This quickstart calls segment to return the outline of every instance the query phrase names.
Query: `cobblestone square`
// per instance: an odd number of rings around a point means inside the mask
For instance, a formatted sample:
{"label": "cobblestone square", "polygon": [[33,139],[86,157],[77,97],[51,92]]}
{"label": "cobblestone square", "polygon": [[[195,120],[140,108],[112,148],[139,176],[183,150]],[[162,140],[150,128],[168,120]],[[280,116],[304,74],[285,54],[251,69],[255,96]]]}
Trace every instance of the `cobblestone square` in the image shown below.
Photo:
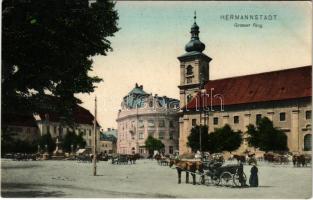
{"label": "cobblestone square", "polygon": [[[6,160],[2,160],[2,181],[2,197],[89,197],[112,198],[283,198],[307,198],[311,197],[312,180],[311,167],[299,168],[295,168],[291,165],[277,165],[260,162],[258,166],[259,170],[259,188],[232,188],[210,185],[199,185],[185,184],[185,173],[182,174],[183,184],[177,184],[177,171],[166,166],[159,166],[156,161],[146,160],[138,160],[135,165],[112,165],[111,162],[98,162],[97,167],[98,176],[92,176],[92,163],[79,163],[75,161],[26,161],[26,162]],[[244,165],[245,174],[249,177],[251,166]]]}

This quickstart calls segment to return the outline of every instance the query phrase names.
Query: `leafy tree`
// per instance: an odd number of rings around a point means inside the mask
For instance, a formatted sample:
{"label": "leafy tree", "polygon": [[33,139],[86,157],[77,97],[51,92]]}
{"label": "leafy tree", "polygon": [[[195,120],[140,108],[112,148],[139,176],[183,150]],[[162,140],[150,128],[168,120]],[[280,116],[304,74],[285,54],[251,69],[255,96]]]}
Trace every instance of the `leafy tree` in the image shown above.
{"label": "leafy tree", "polygon": [[38,148],[37,150],[37,144],[39,144],[35,141],[26,141],[18,139],[17,140],[16,139],[14,143],[15,145],[15,146],[13,150],[13,152],[26,153],[33,153],[37,152]]}
{"label": "leafy tree", "polygon": [[209,148],[208,137],[209,139],[208,128],[207,126],[196,126],[191,129],[191,132],[187,139],[188,139],[187,145],[191,148],[193,152],[197,152],[195,151],[200,150],[200,128],[201,130],[201,146],[203,151],[207,151]]}
{"label": "leafy tree", "polygon": [[31,141],[26,141],[13,137],[12,136],[12,132],[7,128],[9,127],[2,127],[1,140],[1,155],[3,155],[7,153],[33,153],[37,152],[38,141],[37,140]]}
{"label": "leafy tree", "polygon": [[2,127],[1,136],[1,154],[4,155],[4,154],[13,152],[15,145],[14,140],[12,136],[12,135],[8,129],[8,127],[3,127],[2,125],[1,129]]}
{"label": "leafy tree", "polygon": [[117,25],[118,15],[116,10],[114,10],[115,2],[104,0],[99,0],[89,5],[89,0],[33,0],[29,1],[19,0],[2,0],[2,7],[2,80],[2,114],[11,113],[17,111],[27,113],[36,113],[41,112],[46,113],[50,111],[65,116],[63,119],[68,120],[75,104],[82,102],[73,95],[81,93],[89,93],[94,91],[94,84],[101,81],[100,77],[93,76],[89,76],[88,72],[92,71],[92,56],[99,55],[106,55],[109,50],[112,50],[108,37],[112,37],[118,30]]}
{"label": "leafy tree", "polygon": [[55,142],[52,138],[50,133],[48,133],[43,135],[39,138],[39,142],[40,148],[44,150],[45,152],[46,150],[46,146],[47,144],[47,149],[49,153],[53,152],[55,150],[56,146]]}
{"label": "leafy tree", "polygon": [[239,148],[242,142],[242,135],[241,131],[236,131],[232,130],[230,126],[227,124],[223,126],[225,127],[215,129],[215,131],[209,134],[208,141],[209,151],[213,153],[217,152],[228,151],[233,151]]}
{"label": "leafy tree", "polygon": [[273,126],[273,122],[269,119],[266,117],[264,117],[258,122],[256,127],[252,125],[247,126],[248,130],[247,129],[247,133],[249,136],[248,141],[249,145],[267,152],[270,151],[283,151],[288,150],[287,143],[287,137],[285,133],[281,130]]}
{"label": "leafy tree", "polygon": [[66,152],[70,152],[72,149],[71,150],[71,145],[73,145],[73,149],[76,149],[79,145],[79,147],[83,148],[87,145],[86,144],[81,132],[79,135],[74,134],[76,133],[71,131],[66,134],[62,142],[62,146],[64,151]]}
{"label": "leafy tree", "polygon": [[79,145],[80,148],[85,148],[86,144],[86,142],[84,138],[83,137],[83,133],[79,133],[79,135],[76,135],[76,145],[77,149]]}
{"label": "leafy tree", "polygon": [[256,129],[256,128],[253,124],[249,124],[247,127],[247,134],[250,136],[247,138],[249,146],[252,146],[258,148],[259,142],[260,140],[258,132]]}
{"label": "leafy tree", "polygon": [[146,149],[150,152],[154,152],[152,151],[157,150],[159,151],[165,147],[161,140],[155,138],[149,135],[145,142],[145,145]]}

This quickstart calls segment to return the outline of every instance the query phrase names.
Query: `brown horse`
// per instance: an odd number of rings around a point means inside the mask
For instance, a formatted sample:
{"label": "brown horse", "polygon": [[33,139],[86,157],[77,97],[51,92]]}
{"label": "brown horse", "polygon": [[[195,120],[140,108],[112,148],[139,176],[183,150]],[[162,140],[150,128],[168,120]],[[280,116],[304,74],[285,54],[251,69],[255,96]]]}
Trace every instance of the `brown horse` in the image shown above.
{"label": "brown horse", "polygon": [[233,159],[234,157],[238,162],[245,163],[246,162],[246,158],[245,155],[235,155],[237,154],[233,155]]}
{"label": "brown horse", "polygon": [[298,155],[293,155],[292,159],[294,167],[295,166],[300,167],[302,164],[302,167],[307,166],[307,163],[308,165],[311,161],[311,156],[309,155],[302,154]]}
{"label": "brown horse", "polygon": [[156,154],[154,157],[155,160],[157,160],[157,163],[160,164],[160,159],[161,161],[162,157],[160,154]]}
{"label": "brown horse", "polygon": [[[171,166],[175,165],[177,170],[178,176],[178,184],[182,183],[181,182],[181,172],[184,171],[186,172],[186,183],[189,183],[189,172],[191,173],[193,180],[193,185],[197,184],[196,183],[196,171],[201,172],[199,173],[203,174],[203,163],[200,161],[189,161],[175,160],[171,159],[169,165],[169,167],[173,167]],[[204,184],[204,175],[200,175],[202,176],[201,183]]]}
{"label": "brown horse", "polygon": [[136,160],[140,158],[140,155],[138,154],[134,154],[130,155],[127,155],[127,158],[131,165],[132,164],[136,164]]}

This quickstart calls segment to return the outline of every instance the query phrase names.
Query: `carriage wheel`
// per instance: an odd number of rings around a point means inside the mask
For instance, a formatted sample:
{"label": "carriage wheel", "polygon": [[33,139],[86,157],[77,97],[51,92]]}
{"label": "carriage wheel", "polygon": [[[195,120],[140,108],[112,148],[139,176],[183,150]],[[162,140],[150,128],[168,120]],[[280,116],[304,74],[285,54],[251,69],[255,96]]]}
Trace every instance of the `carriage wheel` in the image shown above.
{"label": "carriage wheel", "polygon": [[226,171],[222,173],[220,177],[220,184],[224,186],[232,186],[233,182],[233,176],[230,172]]}
{"label": "carriage wheel", "polygon": [[198,179],[199,182],[197,183],[201,185],[204,178],[204,184],[207,184],[208,183],[208,179],[206,175],[205,174],[203,178],[200,174],[199,177],[199,181]]}
{"label": "carriage wheel", "polygon": [[212,184],[217,185],[219,185],[221,180],[219,177],[215,176],[211,176],[211,180]]}
{"label": "carriage wheel", "polygon": [[[242,185],[241,184],[239,178],[239,174],[237,172],[236,170],[236,172],[233,176],[233,181],[234,185],[238,187]],[[244,178],[243,182],[245,183],[247,179],[246,180],[246,176],[244,172],[243,175],[243,180]]]}

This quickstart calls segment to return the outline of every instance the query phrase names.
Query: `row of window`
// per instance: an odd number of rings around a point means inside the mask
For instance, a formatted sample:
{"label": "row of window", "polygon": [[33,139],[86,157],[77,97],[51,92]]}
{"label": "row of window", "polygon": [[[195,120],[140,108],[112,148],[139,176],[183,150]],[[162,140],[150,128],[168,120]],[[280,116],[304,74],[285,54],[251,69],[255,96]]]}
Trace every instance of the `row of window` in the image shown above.
{"label": "row of window", "polygon": [[[155,120],[147,120],[147,123],[148,127],[156,127],[156,125]],[[165,120],[161,120],[163,119],[159,120],[158,121],[158,127],[166,127],[166,125]],[[139,120],[138,123],[138,128],[144,128],[145,126],[144,120]],[[174,128],[174,123],[171,119],[169,122],[169,126],[170,128]],[[132,121],[131,123],[131,127],[135,127],[135,121]],[[127,129],[127,124],[125,126]],[[124,130],[124,127],[121,128]]]}
{"label": "row of window", "polygon": [[[79,133],[82,133],[84,137],[85,136],[87,135],[87,130],[89,135],[91,138],[91,131],[92,133],[91,129],[77,129],[75,130]],[[56,134],[59,132],[60,135],[64,134],[63,133],[63,128],[61,127],[53,126],[53,132],[51,133]],[[50,134],[50,127],[51,126],[47,125],[47,130]],[[66,132],[64,133],[68,133],[70,130],[70,128],[65,128],[65,129]]]}
{"label": "row of window", "polygon": [[[160,131],[158,135],[158,139],[166,139],[164,138],[165,134],[165,133],[161,131]],[[139,133],[138,139],[144,139],[144,133],[140,132],[142,133]],[[172,140],[174,137],[174,133],[172,132],[169,133],[169,138],[168,139]],[[153,136],[153,134],[155,133],[152,132],[148,133],[149,135]],[[131,138],[134,139],[136,138]]]}
{"label": "row of window", "polygon": [[[158,138],[159,139],[166,139],[165,136],[165,132],[161,131],[159,131]],[[144,138],[144,134],[143,132],[139,132],[138,135],[138,139],[141,140],[146,138]],[[174,138],[174,132],[170,132],[169,135],[168,139],[173,140]],[[120,140],[124,139],[128,139],[126,137],[127,135],[122,133],[119,138],[120,138]],[[148,131],[148,135],[154,136],[154,131]],[[135,140],[135,134],[131,134],[131,139],[134,140]]]}
{"label": "row of window", "polygon": [[102,144],[103,149],[104,147],[107,148],[108,146],[108,144]]}
{"label": "row of window", "polygon": [[[285,112],[281,112],[280,114],[279,112],[279,120],[282,122],[286,121],[286,114]],[[311,111],[307,111],[306,110],[305,115],[306,120],[310,120],[311,118]],[[239,122],[239,116],[234,116],[233,118],[233,122],[234,124],[238,124]],[[219,121],[219,118],[218,117],[214,117],[213,119],[213,123],[214,125],[218,125]],[[260,114],[256,114],[256,123],[260,122],[259,121],[262,117],[262,115]],[[195,126],[196,124],[196,119],[192,119],[192,126]]]}
{"label": "row of window", "polygon": [[[134,146],[131,150],[131,152],[127,151],[127,149],[125,148],[120,148],[120,153],[125,153],[123,154],[131,153],[135,153],[135,149]],[[172,146],[168,146],[168,152],[169,154],[173,154],[174,152],[174,147]],[[139,154],[146,154],[144,153],[148,151],[144,148],[140,147],[139,150]],[[163,152],[166,153],[167,153],[166,151],[166,147],[165,147]]]}
{"label": "row of window", "polygon": [[[165,120],[158,120],[158,127],[166,127]],[[155,121],[153,120],[147,120],[148,126],[149,127],[155,127]],[[139,128],[144,128],[144,124],[143,120],[139,120]],[[169,126],[170,128],[174,128],[174,123],[171,119],[169,122]]]}

